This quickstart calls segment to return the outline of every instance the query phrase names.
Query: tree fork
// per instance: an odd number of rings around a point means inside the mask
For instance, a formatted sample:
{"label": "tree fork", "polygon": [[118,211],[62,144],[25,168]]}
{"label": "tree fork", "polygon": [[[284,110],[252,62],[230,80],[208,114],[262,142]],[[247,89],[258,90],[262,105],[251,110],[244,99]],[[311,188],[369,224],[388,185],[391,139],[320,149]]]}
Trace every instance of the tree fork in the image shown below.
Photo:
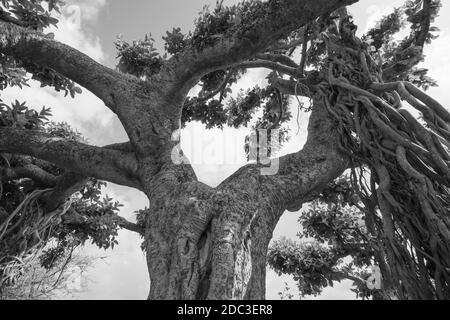
{"label": "tree fork", "polygon": [[308,132],[308,139],[302,151],[277,159],[281,164],[278,174],[271,176],[261,175],[261,166],[249,165],[242,168],[216,188],[210,188],[197,180],[190,165],[175,165],[166,157],[159,173],[154,174],[141,168],[141,179],[150,202],[144,237],[151,284],[149,299],[265,299],[266,255],[273,232],[281,216],[286,209],[297,211],[312,193],[320,191],[330,181],[338,177],[349,165],[348,158],[337,151],[336,123],[328,116],[326,109],[321,101],[314,101]]}

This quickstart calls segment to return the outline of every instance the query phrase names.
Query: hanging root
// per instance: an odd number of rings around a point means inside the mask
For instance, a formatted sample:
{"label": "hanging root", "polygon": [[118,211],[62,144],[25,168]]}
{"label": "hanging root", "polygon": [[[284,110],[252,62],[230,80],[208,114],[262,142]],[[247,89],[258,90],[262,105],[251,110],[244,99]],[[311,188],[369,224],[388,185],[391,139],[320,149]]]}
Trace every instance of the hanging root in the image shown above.
{"label": "hanging root", "polygon": [[[327,80],[321,83],[319,92],[331,116],[336,119],[341,137],[341,148],[356,161],[365,164],[361,170],[352,170],[352,182],[364,205],[368,230],[382,243],[377,261],[383,271],[385,289],[394,289],[399,298],[410,299],[450,299],[450,191],[450,114],[442,105],[408,82],[383,83],[380,67],[374,62],[362,42],[352,36],[325,39],[328,47],[329,65],[323,72]],[[424,121],[419,121],[408,111],[414,109],[422,113]],[[365,182],[370,174],[370,187]],[[367,174],[364,168],[368,168],[371,173]]]}
{"label": "hanging root", "polygon": [[58,209],[52,212],[44,212],[44,211],[38,199],[53,189],[46,189],[44,190],[36,190],[28,194],[15,210],[0,224],[0,280],[3,281],[3,278],[8,276],[8,270],[12,268],[15,270],[22,257],[25,257],[29,253],[44,246],[52,235],[52,227],[58,222],[58,218],[65,214],[71,205],[70,201],[66,203],[62,209]]}

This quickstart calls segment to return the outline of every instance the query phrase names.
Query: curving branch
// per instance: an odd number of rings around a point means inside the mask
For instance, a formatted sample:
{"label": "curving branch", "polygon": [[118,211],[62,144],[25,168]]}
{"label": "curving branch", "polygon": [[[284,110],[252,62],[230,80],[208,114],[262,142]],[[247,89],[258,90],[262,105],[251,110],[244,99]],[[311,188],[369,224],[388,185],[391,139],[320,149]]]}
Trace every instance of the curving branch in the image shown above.
{"label": "curving branch", "polygon": [[163,66],[162,73],[173,82],[173,92],[188,92],[193,84],[202,76],[215,70],[224,69],[253,57],[257,54],[266,51],[272,45],[292,32],[302,27],[312,20],[322,15],[333,11],[341,7],[355,3],[357,0],[272,0],[260,4],[252,15],[257,20],[247,21],[237,17],[229,30],[236,30],[227,34],[217,35],[217,43],[201,50],[189,45],[183,52],[173,57]]}
{"label": "curving branch", "polygon": [[27,178],[31,179],[37,183],[42,186],[49,187],[54,187],[57,183],[57,177],[47,172],[41,168],[33,164],[29,164],[22,167],[18,167],[12,168],[8,167],[4,168],[0,168],[0,180],[9,181],[23,179]]}
{"label": "curving branch", "polygon": [[120,73],[100,64],[81,52],[67,45],[51,39],[41,33],[23,27],[13,23],[0,20],[0,53],[13,57],[19,60],[27,62],[29,61],[53,70],[68,78],[89,90],[103,101],[113,112],[115,108],[114,95],[117,90],[124,87],[126,80],[130,77]]}
{"label": "curving branch", "polygon": [[[432,13],[431,0],[424,0],[422,6],[422,10],[420,13],[421,20],[420,21],[420,31],[416,34],[407,38],[399,45],[401,50],[406,50],[412,47],[420,48],[422,54],[428,39],[432,21]],[[397,80],[399,74],[408,70],[420,63],[423,59],[420,55],[416,55],[418,56],[398,61],[395,61],[383,68],[383,77],[386,81]]]}
{"label": "curving branch", "polygon": [[255,60],[242,62],[232,65],[235,68],[249,69],[254,68],[264,68],[279,72],[294,77],[302,77],[303,73],[296,68],[285,65],[278,62],[258,59],[259,60]]}
{"label": "curving branch", "polygon": [[68,172],[57,178],[57,182],[55,186],[51,192],[47,194],[43,197],[47,211],[51,212],[55,210],[67,200],[70,196],[79,191],[80,191],[87,181],[87,178],[82,175],[72,172]]}
{"label": "curving branch", "polygon": [[50,162],[60,167],[84,176],[93,177],[121,185],[132,187],[140,189],[140,184],[137,177],[137,161],[134,154],[126,153],[119,151],[92,146],[77,142],[56,138],[40,131],[36,131],[5,127],[0,127],[0,151],[8,153],[26,155]]}
{"label": "curving branch", "polygon": [[285,55],[281,54],[261,53],[263,54],[258,54],[254,57],[257,59],[270,61],[280,63],[289,67],[295,68],[299,68],[299,65],[292,60],[292,59]]}
{"label": "curving branch", "polygon": [[309,91],[315,87],[320,81],[320,79],[316,77],[314,73],[312,73],[305,78],[300,78],[296,80],[291,80],[283,79],[275,76],[269,77],[269,83],[276,88],[282,93],[294,96],[302,96],[311,97],[311,92]]}
{"label": "curving branch", "polygon": [[189,107],[197,103],[205,102],[206,101],[213,98],[218,94],[220,93],[222,94],[229,84],[229,82],[233,74],[234,69],[232,69],[228,71],[228,73],[225,78],[219,86],[214,90],[207,95],[203,97],[192,100],[185,104],[184,107],[185,108]]}
{"label": "curving branch", "polygon": [[261,199],[269,205],[279,203],[278,199],[284,199],[285,210],[298,210],[310,194],[318,191],[345,171],[350,165],[349,158],[340,151],[336,125],[327,113],[325,106],[319,101],[314,101],[308,129],[308,136],[306,144],[301,151],[271,160],[273,164],[278,161],[279,167],[275,175],[261,175],[261,165],[251,164],[243,167],[216,188],[221,191],[230,190],[240,193],[240,190],[248,190],[249,195],[253,196],[256,203],[261,203]]}
{"label": "curving branch", "polygon": [[117,215],[113,218],[117,223],[119,226],[120,227],[129,231],[135,232],[142,235],[144,234],[144,228],[137,224],[129,221],[123,217]]}

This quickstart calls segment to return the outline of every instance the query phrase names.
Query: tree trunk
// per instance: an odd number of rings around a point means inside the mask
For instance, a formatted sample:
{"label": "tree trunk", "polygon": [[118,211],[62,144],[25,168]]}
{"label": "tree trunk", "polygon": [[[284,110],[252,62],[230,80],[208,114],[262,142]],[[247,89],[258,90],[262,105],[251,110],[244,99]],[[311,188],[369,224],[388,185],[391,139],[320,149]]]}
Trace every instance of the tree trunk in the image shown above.
{"label": "tree trunk", "polygon": [[[152,198],[147,229],[145,235],[148,265],[151,282],[150,299],[265,299],[266,255],[273,231],[283,210],[272,210],[263,212],[253,204],[241,202],[229,193],[212,193],[210,189],[200,183],[196,182],[179,186],[169,193],[164,193],[160,199]],[[243,192],[241,197],[247,196]]]}
{"label": "tree trunk", "polygon": [[330,119],[322,102],[315,102],[311,116],[308,131],[308,140],[302,151],[279,158],[279,172],[275,175],[262,175],[260,166],[250,165],[243,167],[216,188],[211,188],[198,181],[190,165],[176,165],[169,158],[175,147],[175,142],[167,143],[158,174],[146,169],[146,159],[141,159],[141,179],[150,202],[144,239],[151,284],[149,299],[265,299],[266,256],[273,232],[284,210],[297,211],[305,201],[348,168],[348,158],[337,151],[338,139],[335,129],[335,122]]}

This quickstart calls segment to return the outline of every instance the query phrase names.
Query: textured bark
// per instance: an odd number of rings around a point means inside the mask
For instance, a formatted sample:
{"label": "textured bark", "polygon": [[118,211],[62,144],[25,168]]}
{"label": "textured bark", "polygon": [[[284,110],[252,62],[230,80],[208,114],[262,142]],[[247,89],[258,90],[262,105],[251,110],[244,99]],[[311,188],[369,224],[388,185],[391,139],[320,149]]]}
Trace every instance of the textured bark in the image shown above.
{"label": "textured bark", "polygon": [[82,143],[71,141],[53,137],[40,131],[36,131],[5,127],[0,127],[0,151],[4,152],[32,156],[52,163],[60,167],[80,174],[85,176],[89,176],[119,184],[137,188],[141,188],[135,176],[137,169],[137,162],[134,154],[98,147],[86,145]]}

